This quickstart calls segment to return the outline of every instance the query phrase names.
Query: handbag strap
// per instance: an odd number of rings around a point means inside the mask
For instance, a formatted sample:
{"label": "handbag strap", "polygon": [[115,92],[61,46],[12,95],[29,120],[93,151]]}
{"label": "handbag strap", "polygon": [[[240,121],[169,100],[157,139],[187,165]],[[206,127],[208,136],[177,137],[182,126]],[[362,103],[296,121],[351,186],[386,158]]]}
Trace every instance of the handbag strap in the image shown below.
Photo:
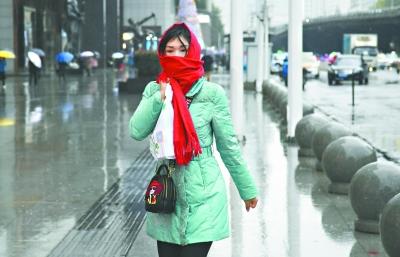
{"label": "handbag strap", "polygon": [[170,160],[168,160],[168,164],[164,163],[163,163],[159,166],[158,167],[156,173],[157,175],[161,175],[161,171],[166,170],[168,177],[171,177],[172,173],[175,169],[176,161],[172,159]]}

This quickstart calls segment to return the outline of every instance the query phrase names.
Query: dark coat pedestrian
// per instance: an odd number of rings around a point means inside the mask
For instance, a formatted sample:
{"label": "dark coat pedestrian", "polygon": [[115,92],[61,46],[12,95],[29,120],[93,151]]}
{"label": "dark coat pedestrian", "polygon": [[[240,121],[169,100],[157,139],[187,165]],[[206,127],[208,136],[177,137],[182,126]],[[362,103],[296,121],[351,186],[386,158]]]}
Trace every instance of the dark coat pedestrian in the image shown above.
{"label": "dark coat pedestrian", "polygon": [[5,84],[6,78],[5,69],[7,64],[5,58],[0,58],[0,79],[2,82],[3,87]]}
{"label": "dark coat pedestrian", "polygon": [[65,62],[59,62],[58,65],[58,73],[59,79],[67,80],[66,79],[66,71],[68,64]]}
{"label": "dark coat pedestrian", "polygon": [[39,76],[40,68],[36,67],[29,59],[28,61],[29,79],[29,84],[34,84],[36,85],[38,81]]}
{"label": "dark coat pedestrian", "polygon": [[213,65],[214,61],[212,56],[207,54],[205,54],[202,59],[203,63],[203,67],[205,72],[205,77],[206,77],[208,81],[210,81],[211,71],[212,73]]}

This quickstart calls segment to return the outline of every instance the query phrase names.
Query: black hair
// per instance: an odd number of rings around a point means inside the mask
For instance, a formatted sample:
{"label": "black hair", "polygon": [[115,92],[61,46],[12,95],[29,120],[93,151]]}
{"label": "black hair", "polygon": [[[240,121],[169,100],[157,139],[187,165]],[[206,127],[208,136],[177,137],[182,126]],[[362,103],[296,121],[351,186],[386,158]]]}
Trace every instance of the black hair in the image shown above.
{"label": "black hair", "polygon": [[165,54],[165,51],[167,43],[172,39],[178,38],[178,39],[182,44],[187,52],[188,50],[187,48],[180,38],[181,36],[187,40],[190,46],[191,38],[190,31],[182,24],[179,25],[175,26],[167,31],[162,39],[159,44],[159,53],[161,54]]}

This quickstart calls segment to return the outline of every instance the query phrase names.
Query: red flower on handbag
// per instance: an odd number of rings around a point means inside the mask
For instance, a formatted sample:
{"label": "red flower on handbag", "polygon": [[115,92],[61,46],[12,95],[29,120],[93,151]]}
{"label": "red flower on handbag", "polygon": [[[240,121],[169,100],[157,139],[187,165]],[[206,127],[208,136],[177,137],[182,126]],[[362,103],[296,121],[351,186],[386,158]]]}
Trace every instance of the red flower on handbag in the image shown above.
{"label": "red flower on handbag", "polygon": [[158,181],[155,180],[151,182],[147,189],[146,194],[146,201],[150,204],[156,204],[157,202],[157,197],[163,190],[163,185]]}

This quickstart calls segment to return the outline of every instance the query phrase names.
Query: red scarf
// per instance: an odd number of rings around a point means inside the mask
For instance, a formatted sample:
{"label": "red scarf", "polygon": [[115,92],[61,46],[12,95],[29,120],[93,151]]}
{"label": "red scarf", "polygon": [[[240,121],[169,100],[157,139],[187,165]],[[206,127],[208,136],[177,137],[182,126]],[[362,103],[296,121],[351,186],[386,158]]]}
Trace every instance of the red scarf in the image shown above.
{"label": "red scarf", "polygon": [[162,81],[165,82],[169,80],[173,93],[172,103],[174,111],[173,132],[174,151],[177,164],[180,165],[187,165],[193,157],[198,155],[202,152],[198,137],[187,105],[185,96],[189,91],[194,83],[204,74],[202,63],[200,59],[201,49],[196,37],[190,30],[186,24],[182,23],[174,23],[167,31],[176,26],[184,25],[190,32],[191,40],[186,57],[166,56],[162,53],[158,52],[159,59],[162,70],[157,79],[158,84]]}

